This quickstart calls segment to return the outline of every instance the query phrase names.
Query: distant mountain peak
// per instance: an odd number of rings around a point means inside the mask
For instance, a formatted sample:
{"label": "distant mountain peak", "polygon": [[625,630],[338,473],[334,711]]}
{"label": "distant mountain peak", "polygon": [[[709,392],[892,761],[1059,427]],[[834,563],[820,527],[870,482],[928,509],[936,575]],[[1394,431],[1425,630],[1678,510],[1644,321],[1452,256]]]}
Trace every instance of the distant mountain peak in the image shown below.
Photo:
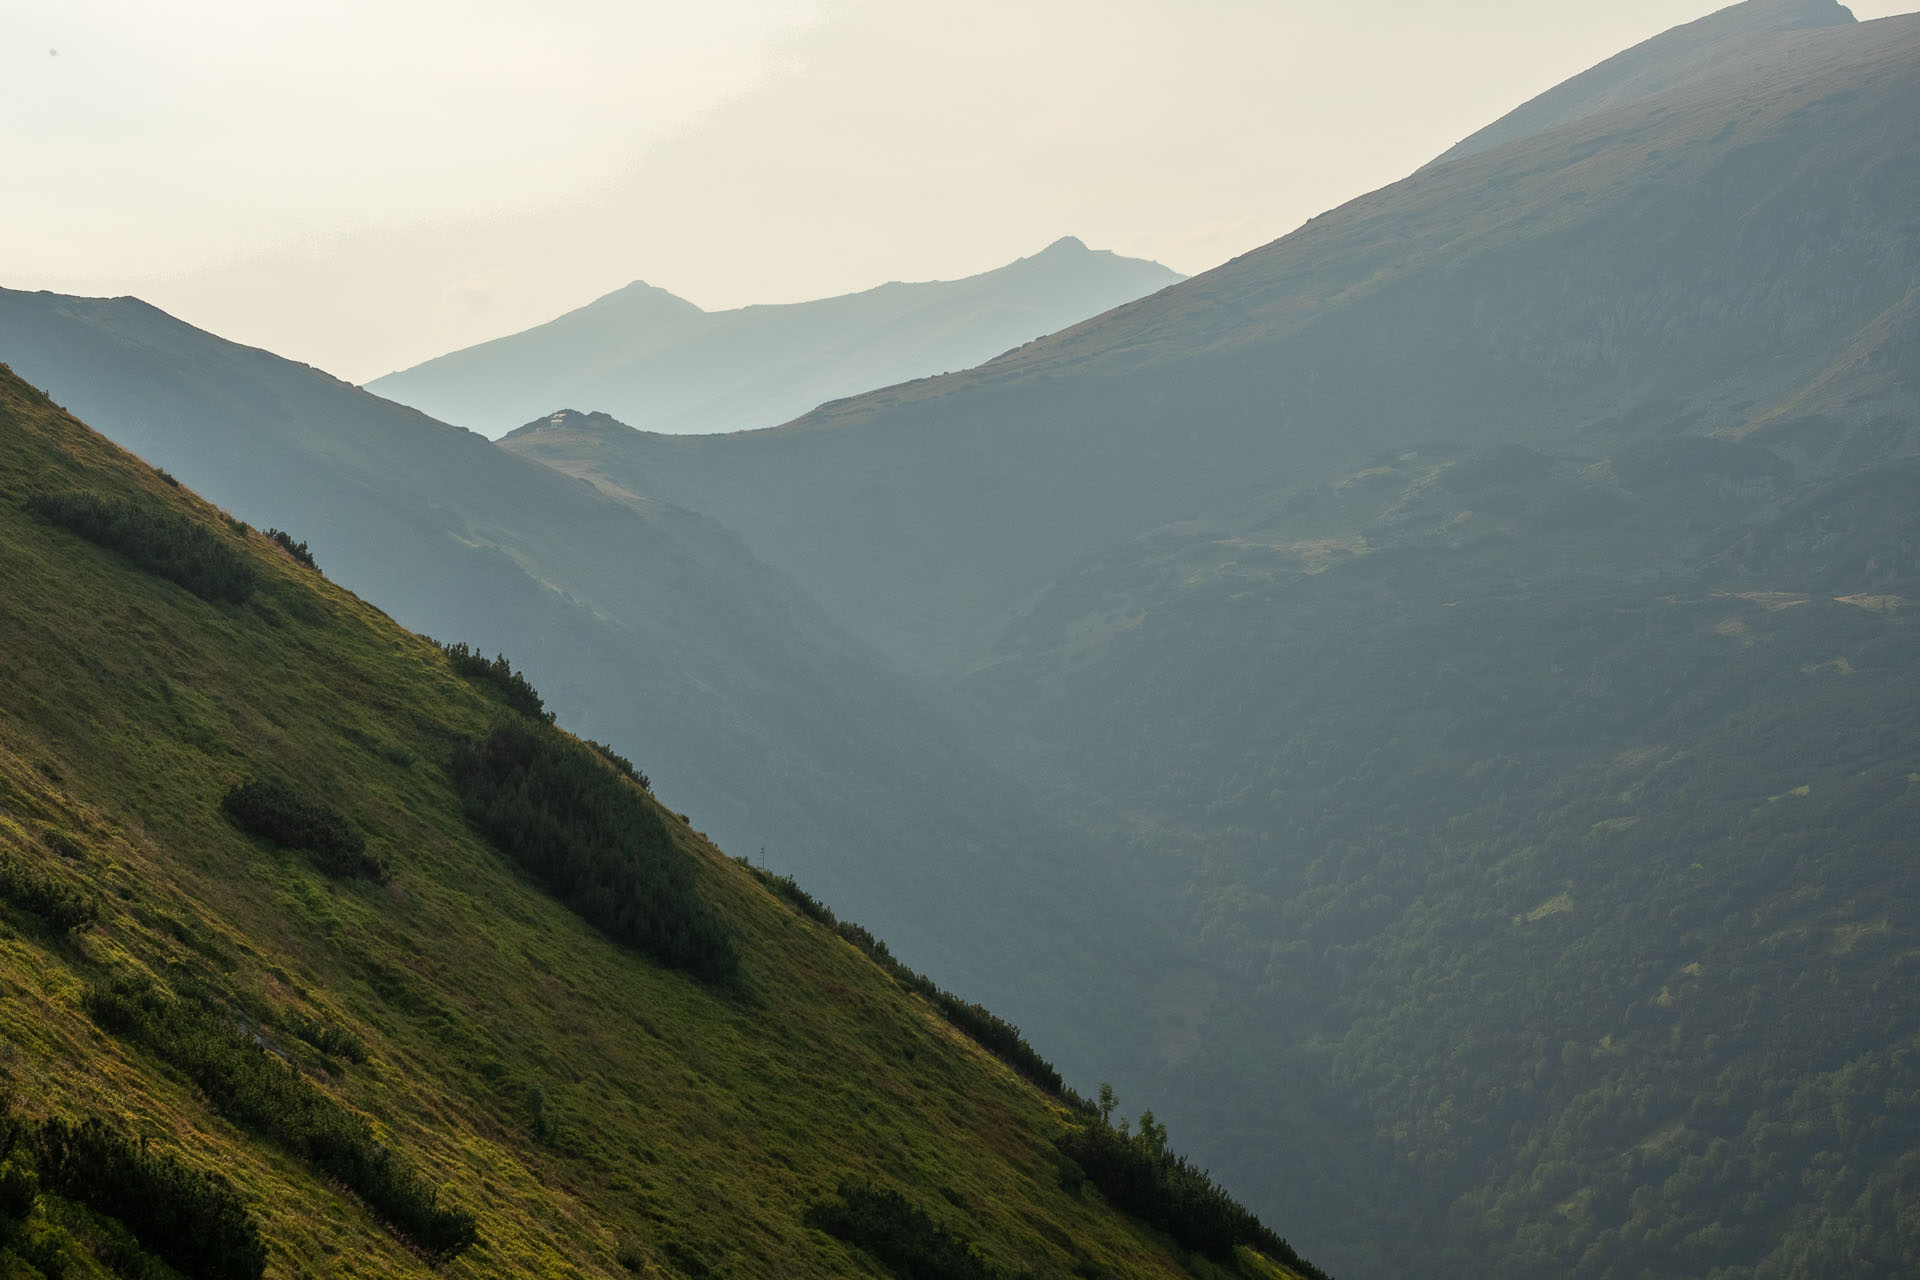
{"label": "distant mountain peak", "polygon": [[571,408],[564,408],[529,422],[509,433],[513,437],[534,435],[546,431],[580,430],[584,429],[630,431],[630,427],[603,411],[582,412]]}
{"label": "distant mountain peak", "polygon": [[828,401],[984,363],[1011,349],[1157,291],[1184,277],[1162,265],[1089,248],[1078,236],[1065,236],[1027,257],[959,280],[888,284],[827,299],[709,311],[640,280],[543,325],[456,352],[371,382],[368,388],[440,419],[495,435],[530,422],[545,430],[554,405],[592,404],[641,429],[674,433],[754,429],[782,423]]}
{"label": "distant mountain peak", "polygon": [[643,312],[665,315],[702,314],[703,308],[664,289],[641,280],[634,280],[624,287],[607,294],[580,308],[574,313],[616,311],[629,314]]}

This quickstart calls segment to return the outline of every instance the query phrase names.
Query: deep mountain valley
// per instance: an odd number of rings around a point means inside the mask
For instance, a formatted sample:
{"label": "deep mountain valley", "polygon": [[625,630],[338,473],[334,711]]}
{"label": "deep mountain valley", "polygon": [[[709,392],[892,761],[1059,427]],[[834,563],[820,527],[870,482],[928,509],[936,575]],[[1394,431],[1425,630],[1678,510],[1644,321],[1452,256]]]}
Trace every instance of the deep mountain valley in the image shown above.
{"label": "deep mountain valley", "polygon": [[[1316,1262],[1345,1277],[1910,1277],[1920,1265],[1920,75],[1920,16],[1860,23],[1832,0],[1750,0],[1628,51],[1511,113],[1412,175],[1232,261],[959,371],[838,397],[776,428],[757,380],[664,339],[641,360],[684,400],[613,413],[636,316],[672,338],[687,306],[638,286],[546,327],[421,367],[497,444],[290,362],[207,335],[139,302],[0,291],[0,360],[161,475],[110,450],[26,386],[7,383],[7,847],[19,867],[7,980],[46,1025],[0,1062],[18,1096],[17,1149],[38,1150],[59,1090],[102,1112],[120,1087],[165,1151],[234,1150],[242,1195],[300,1205],[263,1220],[277,1267],[324,1246],[320,1221],[351,1221],[340,1265],[386,1275],[417,1258],[323,1177],[213,1105],[177,1029],[210,1008],[405,1144],[496,1249],[452,1264],[598,1274],[623,1246],[662,1275],[871,1272],[822,1222],[893,1213],[857,1181],[888,1186],[1008,1275],[1265,1274],[1292,1249],[1221,1209],[1210,1255],[1130,1203],[1113,1169],[1173,1168],[1166,1135]],[[460,790],[511,765],[555,741],[668,866],[642,907],[541,881],[512,848],[549,848],[545,830]],[[72,496],[76,484],[180,511],[243,561],[202,586],[259,579],[252,602],[192,600],[72,533],[129,518]],[[294,806],[323,846],[292,855],[235,832],[266,777],[305,782],[369,840]],[[488,730],[513,698],[606,747]],[[733,378],[758,430],[681,433]],[[1122,1132],[1077,1096],[1104,1080],[1155,1113]],[[75,1210],[31,1220],[95,1247],[114,1229]],[[552,402],[520,360],[609,393]],[[49,935],[68,883],[98,895],[93,917]],[[895,310],[859,332],[924,337]],[[730,993],[723,925],[749,994]],[[503,1008],[475,975],[508,974]]]}

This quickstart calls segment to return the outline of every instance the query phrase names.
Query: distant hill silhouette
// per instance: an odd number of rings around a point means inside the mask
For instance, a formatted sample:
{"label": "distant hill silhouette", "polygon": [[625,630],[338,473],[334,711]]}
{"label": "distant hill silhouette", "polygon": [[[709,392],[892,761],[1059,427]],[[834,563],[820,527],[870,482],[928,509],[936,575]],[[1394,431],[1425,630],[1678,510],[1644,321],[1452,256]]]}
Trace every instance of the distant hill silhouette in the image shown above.
{"label": "distant hill silhouette", "polygon": [[640,281],[542,326],[447,355],[368,383],[368,390],[493,437],[562,406],[606,413],[663,432],[717,432],[776,425],[829,400],[909,380],[973,366],[1011,348],[1176,282],[1184,277],[1156,264],[1092,250],[1070,236],[1029,258],[959,281],[885,285],[855,294],[798,304],[754,306],[712,313]]}

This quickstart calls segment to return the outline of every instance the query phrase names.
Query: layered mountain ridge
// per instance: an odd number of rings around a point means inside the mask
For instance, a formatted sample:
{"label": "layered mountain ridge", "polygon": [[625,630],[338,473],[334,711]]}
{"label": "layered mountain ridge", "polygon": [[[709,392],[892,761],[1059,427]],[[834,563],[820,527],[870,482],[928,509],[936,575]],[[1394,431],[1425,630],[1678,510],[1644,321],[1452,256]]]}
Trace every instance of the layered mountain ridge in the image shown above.
{"label": "layered mountain ridge", "polygon": [[972,366],[1008,349],[1183,279],[1160,265],[1093,250],[1067,236],[1036,255],[960,281],[886,284],[859,293],[795,304],[752,306],[712,313],[640,281],[544,325],[442,357],[370,382],[369,390],[496,437],[544,412],[567,406],[602,412],[664,432],[718,432],[776,425],[824,402],[878,387]]}
{"label": "layered mountain ridge", "polygon": [[[318,465],[333,493],[371,492],[628,628],[587,665],[558,621],[509,636],[580,709],[714,745],[703,803],[725,816],[728,763],[817,823],[843,805],[855,825],[807,855],[881,908],[887,933],[985,953],[1023,1021],[1064,1028],[1122,1058],[1191,1147],[1338,1272],[1385,1276],[1905,1276],[1920,1268],[1917,957],[1920,891],[1908,849],[1920,794],[1915,458],[1920,456],[1920,19],[1850,24],[1832,7],[1747,4],[1557,97],[1501,144],[1436,165],[1220,268],[968,370],[830,402],[786,427],[711,438],[638,432],[572,396],[537,406],[501,449],[591,483],[559,490],[491,469],[613,529],[634,518],[705,533],[682,546],[592,534],[586,544],[686,568],[614,589],[510,510],[393,465],[436,431],[367,397],[334,399],[191,334],[126,341],[134,310],[0,295],[0,350],[30,353],[61,398],[91,397],[112,432],[216,445],[181,457],[207,476],[271,437],[252,497],[288,501]],[[391,571],[319,504],[304,508],[344,573]],[[631,618],[650,609],[738,645],[709,656]],[[654,712],[677,698],[725,711],[729,735]],[[868,645],[914,675],[906,719]],[[791,657],[785,678],[738,689],[770,651]],[[798,637],[763,612],[771,591],[788,591]],[[649,698],[613,706],[640,653]],[[643,288],[607,306],[673,311]],[[679,765],[632,745],[659,780]]]}
{"label": "layered mountain ridge", "polygon": [[[1162,1078],[1199,1086],[1167,1111],[1230,1176],[1320,1226],[1311,1248],[1339,1272],[1388,1276],[1901,1276],[1920,1263],[1920,1217],[1903,1191],[1920,1156],[1910,971],[1920,947],[1920,884],[1900,840],[1917,804],[1914,507],[1920,435],[1920,18],[1854,24],[1813,8],[1807,28],[1770,33],[1744,52],[1676,37],[1678,83],[1571,119],[1425,170],[1214,271],[969,371],[844,400],[779,429],[699,440],[630,432],[603,418],[533,422],[501,443],[619,494],[662,494],[720,518],[858,633],[934,684],[1162,898],[1209,961],[1183,990],[1184,1034],[1153,1045]],[[1708,26],[1724,34],[1788,8],[1749,5]],[[1314,1115],[1261,1103],[1276,1079]]]}
{"label": "layered mountain ridge", "polygon": [[[1720,68],[1673,93],[1423,173],[1319,218],[1295,234],[1187,282],[967,372],[837,402],[776,431],[706,439],[636,434],[603,478],[638,495],[661,494],[717,517],[804,586],[844,624],[911,668],[953,673],[979,658],[978,627],[1110,540],[1202,512],[1221,495],[1260,482],[1331,480],[1351,458],[1415,437],[1559,442],[1634,407],[1683,397],[1715,427],[1742,416],[1839,408],[1819,390],[1832,367],[1901,362],[1912,271],[1912,21],[1895,20],[1797,35],[1797,74],[1782,80],[1768,62]],[[535,428],[506,441],[517,452],[577,470],[565,443]]]}

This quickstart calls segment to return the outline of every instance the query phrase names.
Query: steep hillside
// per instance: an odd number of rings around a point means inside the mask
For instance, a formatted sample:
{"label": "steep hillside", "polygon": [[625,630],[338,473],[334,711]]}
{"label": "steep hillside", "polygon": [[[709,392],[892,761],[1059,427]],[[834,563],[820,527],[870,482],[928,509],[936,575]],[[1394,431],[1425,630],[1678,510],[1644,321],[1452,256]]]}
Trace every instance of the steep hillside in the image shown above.
{"label": "steep hillside", "polygon": [[[903,1252],[942,1256],[952,1277],[1291,1275],[1245,1248],[1180,1250],[1106,1206],[1102,1142],[1174,1177],[1177,1167],[1107,1129],[1095,1113],[1033,1087],[959,1031],[963,1025],[823,924],[824,912],[723,855],[597,753],[547,724],[524,684],[488,664],[460,663],[325,580],[291,547],[245,527],[107,444],[0,368],[0,900],[0,1085],[9,1111],[0,1138],[0,1266],[8,1276],[391,1276],[420,1274],[665,1277],[907,1275]],[[584,844],[587,816],[619,813],[619,840]],[[579,858],[599,868],[591,893],[566,887]],[[690,920],[717,939],[707,951],[678,946]],[[511,775],[489,771],[517,743],[528,751]],[[1164,1220],[1176,1234],[1195,1228],[1191,1211]]]}
{"label": "steep hillside", "polygon": [[[992,1000],[1018,1019],[1057,1026],[1063,1061],[1094,1062],[1082,1023],[1104,1006],[1117,1018],[1135,999],[1127,983],[1152,980],[1168,963],[1147,921],[1128,905],[1132,891],[1089,866],[1078,837],[866,648],[838,631],[804,595],[712,521],[661,501],[617,502],[456,429],[269,354],[220,341],[133,299],[92,300],[0,291],[0,357],[105,434],[255,525],[285,527],[310,544],[326,572],[405,624],[430,635],[515,655],[569,725],[650,763],[656,783],[718,840],[795,873],[846,911],[895,939],[914,963]],[[989,922],[1054,914],[1063,900],[1096,919],[1124,921],[1125,942],[1092,931],[1073,941],[1037,926],[1016,939],[993,939]]]}
{"label": "steep hillside", "polygon": [[[1203,954],[1191,981],[1155,994],[1186,1017],[1150,1045],[1161,1079],[1189,1086],[1166,1115],[1260,1204],[1290,1206],[1310,1252],[1344,1273],[1386,1276],[1907,1276],[1920,1268],[1913,966],[1920,952],[1920,883],[1908,848],[1919,790],[1915,526],[1920,473],[1920,18],[1789,35],[1792,74],[1770,50],[1671,91],[1424,172],[1225,267],[981,368],[829,407],[783,429],[712,440],[663,439],[580,418],[533,425],[506,446],[638,497],[661,491],[722,518],[857,631],[936,679],[1164,902]],[[1274,1079],[1313,1103],[1308,1116],[1265,1106]],[[1274,1142],[1313,1153],[1311,1174],[1261,1158]]]}
{"label": "steep hillside", "polygon": [[1713,428],[1738,418],[1839,408],[1847,421],[1873,412],[1820,389],[1829,369],[1904,367],[1916,276],[1920,21],[1899,19],[1797,35],[1793,76],[1735,65],[1698,84],[1419,175],[1319,218],[1295,234],[1199,277],[968,372],[857,398],[773,431],[706,439],[631,435],[616,452],[587,457],[536,429],[507,438],[513,450],[717,516],[771,563],[793,575],[842,623],[910,666],[952,674],[972,664],[1002,613],[1114,539],[1208,512],[1234,490],[1336,479],[1354,462],[1406,441],[1518,439],[1557,447],[1589,423],[1678,400]]}
{"label": "steep hillside", "polygon": [[1783,72],[1790,71],[1794,41],[1776,38],[1818,28],[1849,25],[1855,21],[1852,12],[1835,0],[1746,0],[1689,24],[1675,28],[1628,50],[1563,83],[1468,137],[1433,162],[1437,166],[1684,86],[1730,63],[1764,56]]}
{"label": "steep hillside", "polygon": [[542,326],[448,355],[368,383],[368,390],[494,437],[562,407],[607,412],[624,421],[662,432],[723,432],[776,425],[833,399],[981,363],[1021,344],[1175,283],[1184,277],[1156,264],[1096,251],[1070,236],[1034,255],[993,271],[951,282],[893,283],[856,294],[798,304],[748,307],[714,314],[640,282]]}

